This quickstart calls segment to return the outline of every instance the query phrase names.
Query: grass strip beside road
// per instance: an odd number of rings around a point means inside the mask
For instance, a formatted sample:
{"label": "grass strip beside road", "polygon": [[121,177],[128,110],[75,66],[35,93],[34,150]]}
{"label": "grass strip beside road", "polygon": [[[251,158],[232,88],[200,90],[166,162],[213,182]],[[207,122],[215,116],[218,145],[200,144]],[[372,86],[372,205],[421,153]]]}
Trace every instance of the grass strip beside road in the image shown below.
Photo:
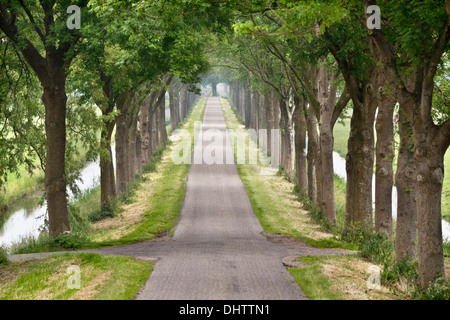
{"label": "grass strip beside road", "polygon": [[134,298],[150,275],[154,262],[140,261],[129,257],[119,256],[110,256],[87,253],[81,254],[67,254],[57,255],[42,259],[18,261],[0,265],[0,300],[130,300]]}

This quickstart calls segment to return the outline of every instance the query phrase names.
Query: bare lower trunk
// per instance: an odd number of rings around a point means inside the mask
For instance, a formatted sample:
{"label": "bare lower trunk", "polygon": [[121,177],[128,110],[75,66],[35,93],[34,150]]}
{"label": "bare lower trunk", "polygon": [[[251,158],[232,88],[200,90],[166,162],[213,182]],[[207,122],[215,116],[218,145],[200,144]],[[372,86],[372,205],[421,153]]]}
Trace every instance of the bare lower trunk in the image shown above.
{"label": "bare lower trunk", "polygon": [[136,136],[136,150],[135,163],[136,173],[139,178],[142,178],[142,173],[143,173],[142,169],[142,164],[141,157],[142,159],[141,144],[141,138],[139,132]]}
{"label": "bare lower trunk", "polygon": [[436,127],[423,125],[413,126],[415,143],[414,160],[417,175],[415,187],[417,212],[418,238],[418,246],[419,268],[418,266],[419,280],[422,288],[427,288],[431,282],[440,276],[445,277],[444,266],[443,246],[441,214],[441,198],[444,173],[443,157],[442,146],[438,143],[442,138],[438,136]]}
{"label": "bare lower trunk", "polygon": [[159,146],[159,114],[157,109],[150,115],[151,117],[151,124],[150,128],[151,132],[151,155],[156,151],[158,146]]}
{"label": "bare lower trunk", "polygon": [[170,112],[171,130],[173,132],[176,130],[179,124],[179,103],[177,95],[177,94],[172,86],[169,91],[170,108]]}
{"label": "bare lower trunk", "polygon": [[188,89],[187,85],[183,85],[180,91],[180,120],[183,122],[187,114],[187,97]]}
{"label": "bare lower trunk", "polygon": [[70,228],[67,205],[66,189],[65,160],[66,132],[66,105],[67,99],[65,91],[65,75],[60,75],[61,81],[54,81],[54,85],[44,86],[44,90],[42,98],[45,108],[45,127],[47,142],[45,176],[45,187],[47,202],[49,229],[50,236],[54,237],[71,230]]}
{"label": "bare lower trunk", "polygon": [[306,127],[307,127],[305,114],[304,109],[304,103],[303,99],[296,97],[295,101],[296,105],[293,117],[294,117],[295,133],[295,162],[296,182],[298,186],[300,193],[306,195],[308,190],[307,171],[306,146]]}
{"label": "bare lower trunk", "polygon": [[324,121],[320,127],[320,154],[321,160],[320,162],[322,191],[321,196],[321,208],[325,218],[331,223],[335,223],[336,219],[336,213],[334,191],[334,183],[333,150],[334,142],[332,129],[329,120],[324,118],[320,122]]}
{"label": "bare lower trunk", "polygon": [[135,180],[137,171],[136,163],[137,149],[137,115],[134,110],[130,110],[129,118],[127,122],[128,146],[127,152],[128,152],[127,160],[128,162],[128,168],[129,181],[131,182]]}
{"label": "bare lower trunk", "polygon": [[146,99],[141,105],[141,109],[139,114],[139,118],[141,138],[141,158],[142,166],[146,166],[149,164],[151,155],[151,145],[149,129],[149,111],[150,105],[149,107],[150,100]]}
{"label": "bare lower trunk", "polygon": [[248,79],[245,83],[245,85],[244,90],[245,88],[244,94],[245,100],[244,107],[244,111],[243,118],[245,121],[245,126],[248,128],[252,127],[251,126],[250,121],[251,123],[251,109],[252,99],[252,95],[249,84],[249,80]]}
{"label": "bare lower trunk", "polygon": [[159,119],[158,118],[159,128],[159,145],[161,146],[165,146],[168,140],[168,136],[167,132],[165,114],[165,100],[166,99],[162,98],[157,112]]}
{"label": "bare lower trunk", "polygon": [[316,117],[311,107],[309,107],[307,114],[308,141],[308,153],[307,157],[308,163],[308,195],[311,201],[317,204],[319,197],[317,190],[321,190],[321,178],[317,174],[316,155],[318,154],[319,144],[319,139],[317,129],[317,122]]}
{"label": "bare lower trunk", "polygon": [[112,132],[115,125],[107,125],[106,131],[102,131],[102,136],[101,140],[103,145],[102,148],[107,150],[106,155],[102,152],[100,156],[100,171],[101,200],[101,204],[102,208],[106,208],[110,206],[110,201],[115,197],[116,193],[115,179],[114,166],[112,156],[111,142]]}
{"label": "bare lower trunk", "polygon": [[407,258],[415,259],[417,255],[417,215],[414,186],[415,180],[415,174],[413,154],[414,143],[412,133],[412,129],[406,115],[400,110],[399,123],[399,128],[400,144],[398,153],[397,168],[395,178],[397,193],[397,210],[395,246],[396,259],[398,262]]}
{"label": "bare lower trunk", "polygon": [[393,113],[396,102],[396,100],[390,97],[386,92],[379,91],[379,103],[376,124],[377,141],[376,146],[376,164],[375,197],[375,231],[379,233],[385,233],[392,240],[392,198],[393,176],[394,143],[393,130]]}
{"label": "bare lower trunk", "polygon": [[377,102],[376,92],[373,85],[369,83],[364,90],[364,94],[363,102],[354,106],[351,122],[351,130],[348,142],[348,152],[346,158],[347,184],[346,201],[346,210],[345,233],[351,227],[357,227],[369,230],[373,229],[372,188],[372,182],[374,159],[374,130],[373,126]]}
{"label": "bare lower trunk", "polygon": [[116,146],[115,144],[116,152],[116,173],[117,193],[119,194],[126,193],[128,189],[129,179],[128,152],[128,130],[127,119],[129,106],[130,102],[128,96],[128,94],[124,94],[118,106],[120,114],[118,115],[116,125]]}
{"label": "bare lower trunk", "polygon": [[286,174],[291,177],[293,172],[294,149],[293,140],[293,129],[292,114],[289,109],[288,101],[285,98],[280,101],[280,110],[281,116],[280,120],[281,138],[281,163]]}
{"label": "bare lower trunk", "polygon": [[254,129],[258,132],[258,123],[260,104],[260,97],[259,92],[255,90],[256,91],[252,91],[251,107],[250,116],[250,128]]}

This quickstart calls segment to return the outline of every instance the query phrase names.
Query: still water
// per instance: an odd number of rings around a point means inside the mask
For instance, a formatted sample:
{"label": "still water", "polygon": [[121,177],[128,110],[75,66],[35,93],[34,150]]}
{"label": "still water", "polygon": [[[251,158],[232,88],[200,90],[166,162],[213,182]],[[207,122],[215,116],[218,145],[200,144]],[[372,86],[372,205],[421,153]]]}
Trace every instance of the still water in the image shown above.
{"label": "still water", "polygon": [[[26,197],[17,202],[6,211],[1,213],[0,220],[0,246],[7,247],[14,243],[19,242],[24,238],[33,237],[37,237],[45,225],[47,208],[46,201],[42,202],[42,192]],[[77,181],[77,185],[82,193],[99,185],[100,173],[99,161],[95,161],[87,164],[81,171],[80,180]],[[71,200],[75,195],[68,189],[68,196]]]}

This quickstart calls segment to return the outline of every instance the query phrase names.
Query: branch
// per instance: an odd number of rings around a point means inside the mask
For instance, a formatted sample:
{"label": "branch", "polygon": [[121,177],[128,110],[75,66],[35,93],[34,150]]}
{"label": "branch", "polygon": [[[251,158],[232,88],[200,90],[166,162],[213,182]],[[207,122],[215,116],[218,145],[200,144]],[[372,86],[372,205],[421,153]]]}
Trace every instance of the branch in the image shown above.
{"label": "branch", "polygon": [[334,108],[334,109],[331,121],[331,127],[333,128],[343,110],[347,105],[350,99],[350,94],[349,94],[347,85],[346,83],[344,90]]}
{"label": "branch", "polygon": [[15,23],[15,14],[11,11],[9,16],[7,12],[7,8],[3,5],[5,4],[0,4],[0,28],[11,41],[18,47],[28,63],[35,72],[40,79],[45,72],[46,74],[46,60],[41,56],[39,52],[32,44],[18,29]]}
{"label": "branch", "polygon": [[314,93],[309,83],[302,75],[307,73],[305,72],[300,75],[297,71],[295,67],[293,66],[292,62],[287,59],[273,43],[269,43],[274,51],[270,50],[270,48],[268,48],[269,51],[285,63],[287,64],[287,65],[293,73],[294,75],[301,84],[308,98],[309,103],[310,103],[313,108],[316,115],[320,113],[319,108],[320,110],[320,103]]}
{"label": "branch", "polygon": [[42,32],[37,25],[35,21],[33,16],[26,5],[24,4],[23,0],[19,0],[20,5],[21,5],[28,17],[34,29],[39,36],[44,46],[45,46],[46,42],[46,39]]}

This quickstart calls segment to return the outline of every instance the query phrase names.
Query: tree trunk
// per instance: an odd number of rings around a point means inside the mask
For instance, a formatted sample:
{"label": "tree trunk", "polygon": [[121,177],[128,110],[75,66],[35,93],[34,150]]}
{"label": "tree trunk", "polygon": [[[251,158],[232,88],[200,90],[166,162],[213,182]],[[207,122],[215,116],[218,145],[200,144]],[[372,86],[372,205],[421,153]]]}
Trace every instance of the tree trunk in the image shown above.
{"label": "tree trunk", "polygon": [[377,142],[376,145],[376,164],[375,197],[375,231],[379,233],[385,233],[392,240],[392,198],[393,176],[394,143],[393,130],[393,114],[396,100],[385,92],[383,87],[379,88],[379,102],[376,123]]}
{"label": "tree trunk", "polygon": [[317,123],[316,116],[313,111],[312,107],[310,106],[307,112],[307,118],[308,140],[308,152],[307,156],[308,166],[308,196],[312,202],[317,203],[319,197],[318,190],[321,190],[321,183],[320,172],[318,175],[317,172],[316,157],[318,153],[319,145],[319,139],[317,129]]}
{"label": "tree trunk", "polygon": [[180,111],[181,121],[185,121],[184,120],[187,114],[187,95],[188,87],[187,85],[183,85],[180,91]]}
{"label": "tree trunk", "polygon": [[142,178],[143,171],[142,168],[142,164],[141,157],[142,159],[141,144],[141,137],[139,131],[138,134],[136,136],[136,150],[135,163],[136,173],[140,179],[141,178]]}
{"label": "tree trunk", "polygon": [[218,96],[217,91],[217,84],[216,82],[212,82],[211,86],[212,88],[212,96],[214,97]]}
{"label": "tree trunk", "polygon": [[[348,142],[348,152],[346,158],[347,184],[346,199],[346,209],[345,232],[352,227],[362,228],[370,231],[373,227],[372,190],[372,183],[374,159],[374,120],[377,104],[377,91],[374,85],[375,81],[368,81],[361,93],[362,97],[361,101],[353,99],[354,107],[351,122],[351,130]],[[361,88],[352,88],[358,92],[352,95],[359,95]]]}
{"label": "tree trunk", "polygon": [[141,137],[141,158],[142,166],[146,166],[149,164],[151,156],[151,146],[149,126],[150,126],[149,120],[150,102],[150,97],[146,98],[141,105],[139,116],[140,129]]}
{"label": "tree trunk", "polygon": [[169,104],[170,110],[171,130],[173,132],[178,128],[179,122],[179,101],[174,86],[171,86],[169,91],[169,95],[170,105]]}
{"label": "tree trunk", "polygon": [[152,120],[150,130],[151,128],[152,146],[152,154],[156,151],[159,145],[159,139],[160,141],[159,134],[159,116],[158,109],[155,109],[151,115]]}
{"label": "tree trunk", "polygon": [[334,171],[333,154],[334,140],[331,119],[330,109],[324,112],[321,112],[320,129],[320,169],[316,164],[316,170],[321,170],[321,184],[322,190],[320,199],[321,203],[320,208],[321,208],[325,218],[327,218],[330,223],[335,223],[336,219],[336,215],[334,191]]}
{"label": "tree trunk", "polygon": [[101,199],[101,207],[106,208],[110,206],[110,201],[114,198],[116,194],[115,177],[114,167],[112,155],[111,142],[112,134],[115,124],[113,123],[107,123],[105,130],[102,130],[101,137],[102,149],[106,149],[108,153],[104,154],[103,151],[100,156],[100,177]]}
{"label": "tree trunk", "polygon": [[306,127],[307,127],[304,107],[304,100],[296,95],[294,98],[295,108],[293,116],[294,121],[295,141],[295,162],[296,182],[298,186],[300,194],[306,195],[308,191],[307,171],[306,140]]}
{"label": "tree trunk", "polygon": [[70,228],[67,205],[65,159],[66,135],[66,108],[67,98],[65,90],[65,70],[61,68],[61,72],[55,72],[55,76],[52,80],[50,85],[44,85],[42,98],[45,108],[45,128],[47,141],[45,175],[45,188],[47,201],[49,228],[49,233],[51,237],[55,237],[65,232],[70,231]]}
{"label": "tree trunk", "polygon": [[395,178],[397,193],[397,210],[395,246],[396,259],[398,262],[407,258],[415,259],[417,255],[417,215],[414,186],[415,180],[415,174],[413,152],[414,144],[411,125],[401,107],[400,111],[398,125],[399,129],[400,143],[398,154],[397,167]]}
{"label": "tree trunk", "polygon": [[130,103],[131,98],[129,93],[123,93],[118,102],[117,106],[120,112],[117,118],[116,127],[116,146],[115,144],[116,152],[116,175],[117,193],[120,194],[126,193],[128,189],[129,176],[128,155],[128,129],[127,120]]}
{"label": "tree trunk", "polygon": [[159,141],[159,145],[161,146],[165,146],[168,140],[167,130],[166,126],[165,109],[165,97],[163,97],[160,102],[158,108],[157,114],[159,118],[158,120],[159,128],[158,127],[159,133],[158,132]]}
{"label": "tree trunk", "polygon": [[280,112],[281,116],[280,120],[281,138],[281,163],[286,174],[291,178],[293,171],[294,150],[293,135],[293,126],[292,113],[289,107],[289,101],[283,97],[280,101]]}
{"label": "tree trunk", "polygon": [[260,150],[266,154],[268,153],[268,146],[270,143],[270,132],[271,130],[268,118],[269,109],[268,98],[268,94],[264,94],[266,95],[260,95],[260,108],[258,114],[258,132],[259,134],[261,129],[266,130],[266,134],[265,141],[260,141]]}
{"label": "tree trunk", "polygon": [[128,146],[127,150],[128,154],[127,158],[128,164],[128,181],[130,182],[135,181],[137,170],[136,164],[137,148],[137,116],[138,116],[135,110],[136,106],[135,105],[136,103],[134,98],[131,104],[127,121],[127,131],[128,141],[127,146]]}
{"label": "tree trunk", "polygon": [[[439,276],[445,277],[444,266],[443,246],[441,214],[441,198],[444,173],[444,168],[443,159],[445,151],[441,143],[442,139],[437,128],[431,121],[428,125],[425,121],[418,121],[419,115],[415,116],[413,128],[415,145],[414,156],[414,160],[416,171],[416,182],[415,186],[417,213],[418,237],[418,246],[419,268],[418,266],[419,280],[422,288],[426,288]],[[449,134],[445,132],[442,134]]]}
{"label": "tree trunk", "polygon": [[259,114],[258,114],[260,107],[260,96],[258,91],[254,90],[251,95],[252,99],[251,100],[250,122],[250,128],[255,129],[255,131],[258,131],[258,122]]}
{"label": "tree trunk", "polygon": [[248,79],[245,83],[245,95],[244,93],[245,98],[244,111],[243,118],[245,121],[245,127],[247,128],[251,128],[251,111],[252,105],[251,107],[252,101],[252,94],[249,83],[249,81]]}

